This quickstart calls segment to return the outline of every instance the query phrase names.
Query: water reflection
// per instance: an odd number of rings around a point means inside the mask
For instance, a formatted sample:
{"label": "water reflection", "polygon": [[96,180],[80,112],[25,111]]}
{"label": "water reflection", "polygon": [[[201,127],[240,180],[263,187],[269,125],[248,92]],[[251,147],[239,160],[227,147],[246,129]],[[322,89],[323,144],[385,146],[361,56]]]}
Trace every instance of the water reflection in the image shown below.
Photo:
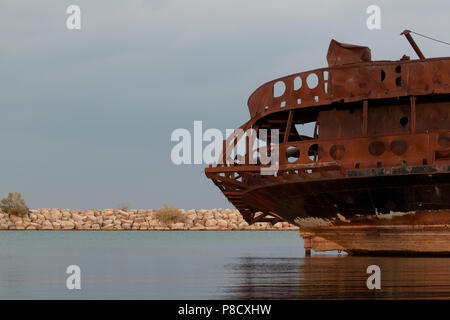
{"label": "water reflection", "polygon": [[[233,263],[226,265],[225,269],[231,283],[223,288],[226,298],[235,299],[417,299],[450,299],[450,258],[357,257],[345,256],[314,256],[310,258],[255,258],[248,257],[236,259]],[[381,269],[381,290],[367,290],[366,282],[369,275],[365,271],[369,265],[378,265]]]}

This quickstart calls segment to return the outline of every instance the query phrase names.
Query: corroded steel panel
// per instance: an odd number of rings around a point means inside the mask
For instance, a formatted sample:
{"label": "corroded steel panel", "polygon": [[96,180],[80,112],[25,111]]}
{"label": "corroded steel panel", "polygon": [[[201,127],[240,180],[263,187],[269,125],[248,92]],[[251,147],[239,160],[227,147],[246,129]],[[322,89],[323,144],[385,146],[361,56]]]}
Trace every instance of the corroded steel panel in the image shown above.
{"label": "corroded steel panel", "polygon": [[371,61],[371,52],[368,47],[355,45],[350,44],[340,43],[335,40],[331,40],[328,51],[327,56],[327,61],[329,67],[348,64],[352,63],[367,62]]}

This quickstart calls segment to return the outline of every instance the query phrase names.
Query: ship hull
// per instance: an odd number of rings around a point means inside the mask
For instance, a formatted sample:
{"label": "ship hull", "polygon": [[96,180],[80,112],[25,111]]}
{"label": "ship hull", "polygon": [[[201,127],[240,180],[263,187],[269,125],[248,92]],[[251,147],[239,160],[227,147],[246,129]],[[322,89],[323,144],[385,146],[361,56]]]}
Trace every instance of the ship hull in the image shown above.
{"label": "ship hull", "polygon": [[375,224],[348,226],[319,227],[308,231],[301,230],[300,235],[304,240],[305,251],[310,252],[311,249],[317,252],[326,251],[344,251],[351,255],[390,256],[450,256],[450,225],[445,223],[426,224],[422,225],[417,223],[416,219],[420,219],[429,215],[433,216],[440,215],[447,220],[450,215],[450,211],[430,211],[426,212],[419,212],[409,213],[412,224],[397,224],[395,219],[388,224],[379,225]]}
{"label": "ship hull", "polygon": [[354,255],[450,255],[450,165],[438,166],[433,165],[399,168],[385,168],[349,171],[346,176],[332,179],[326,178],[309,181],[291,177],[285,182],[282,178],[249,190],[242,198],[248,205],[272,214],[299,226],[301,235],[304,239],[307,252],[311,249],[319,251],[342,250]]}
{"label": "ship hull", "polygon": [[301,227],[307,227],[314,217],[319,226],[330,225],[353,224],[366,221],[368,217],[379,214],[387,214],[391,212],[407,212],[419,210],[433,210],[450,209],[450,165],[434,166],[420,166],[400,168],[386,168],[359,170],[351,170],[344,176],[332,178],[305,179],[300,176],[283,179],[283,177],[265,182],[249,190],[242,195],[242,201],[254,208],[263,212],[269,212]]}

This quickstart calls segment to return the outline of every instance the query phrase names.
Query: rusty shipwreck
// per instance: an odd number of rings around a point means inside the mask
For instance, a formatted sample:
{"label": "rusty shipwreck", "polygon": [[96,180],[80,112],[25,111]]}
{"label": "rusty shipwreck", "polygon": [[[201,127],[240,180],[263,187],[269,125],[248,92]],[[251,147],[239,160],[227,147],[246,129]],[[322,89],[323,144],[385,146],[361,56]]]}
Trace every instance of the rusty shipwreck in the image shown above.
{"label": "rusty shipwreck", "polygon": [[[224,149],[236,146],[240,138],[247,139],[246,150],[240,161],[223,151],[223,163],[205,168],[206,174],[240,212],[248,223],[288,221],[298,226],[307,251],[343,250],[351,254],[371,254],[449,255],[450,249],[450,57],[425,58],[407,30],[404,34],[420,58],[412,59],[406,56],[397,61],[372,61],[369,47],[345,44],[332,40],[327,55],[328,67],[294,74],[267,82],[254,91],[247,102],[251,119],[239,129],[279,129],[279,152],[278,169],[273,175],[260,175],[262,165],[258,162],[251,164],[248,160],[262,150],[254,150],[246,137],[242,135],[224,140]],[[301,131],[306,125],[312,128],[310,134]]]}

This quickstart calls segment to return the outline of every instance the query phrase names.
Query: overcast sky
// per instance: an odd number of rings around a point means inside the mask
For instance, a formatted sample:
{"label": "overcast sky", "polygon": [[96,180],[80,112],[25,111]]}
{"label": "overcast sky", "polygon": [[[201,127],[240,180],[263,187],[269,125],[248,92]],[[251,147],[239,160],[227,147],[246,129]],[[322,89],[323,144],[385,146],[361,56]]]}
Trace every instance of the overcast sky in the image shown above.
{"label": "overcast sky", "polygon": [[[132,208],[160,208],[165,202],[185,209],[194,208],[231,207],[220,192],[204,175],[203,165],[175,166],[170,159],[170,151],[175,144],[170,141],[171,132],[178,127],[192,130],[194,120],[202,120],[205,128],[236,128],[250,119],[246,104],[249,95],[261,84],[274,78],[293,73],[326,66],[326,52],[331,39],[371,47],[373,59],[386,60],[398,59],[404,54],[416,56],[399,32],[407,28],[448,41],[448,14],[450,7],[449,1],[355,1],[177,0],[98,0],[44,1],[2,0],[0,4],[0,142],[0,197],[6,196],[8,191],[21,192],[30,207],[89,208],[109,208],[128,202]],[[449,47],[416,37],[418,43],[427,57],[449,56]],[[81,6],[81,30],[69,31],[66,27],[66,9],[71,3]],[[374,3],[381,7],[381,30],[366,29],[366,7]]]}

